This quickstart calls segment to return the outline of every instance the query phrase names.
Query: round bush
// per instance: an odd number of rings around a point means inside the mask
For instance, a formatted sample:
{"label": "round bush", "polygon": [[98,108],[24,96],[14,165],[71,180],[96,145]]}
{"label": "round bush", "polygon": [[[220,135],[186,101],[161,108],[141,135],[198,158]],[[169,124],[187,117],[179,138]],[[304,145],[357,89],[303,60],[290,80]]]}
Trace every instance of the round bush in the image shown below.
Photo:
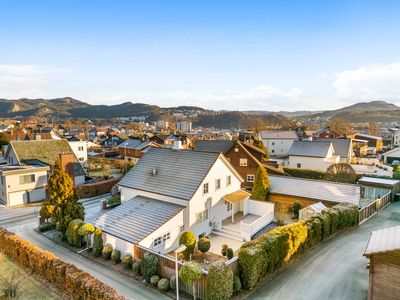
{"label": "round bush", "polygon": [[217,261],[211,265],[208,271],[206,286],[207,288],[207,299],[227,300],[232,296],[233,290],[233,274],[229,266],[223,262]]}
{"label": "round bush", "polygon": [[103,257],[107,258],[105,259],[110,259],[111,257],[111,255],[113,251],[111,246],[105,246],[103,249],[102,253]]}
{"label": "round bush", "polygon": [[194,253],[195,246],[196,242],[196,238],[194,234],[190,231],[186,231],[182,233],[179,239],[179,244],[182,245],[182,244],[186,246],[186,249],[183,251],[182,252],[183,255],[188,256]]}
{"label": "round bush", "polygon": [[299,218],[299,211],[301,210],[302,206],[300,202],[299,201],[295,201],[293,205],[293,212],[296,219]]}
{"label": "round bush", "polygon": [[131,255],[127,254],[128,255],[123,256],[122,260],[122,264],[125,268],[129,269],[132,268],[132,262],[133,260]]}
{"label": "round bush", "polygon": [[228,259],[232,259],[233,257],[233,249],[231,248],[227,248],[226,251],[226,255]]}
{"label": "round bush", "polygon": [[209,240],[209,239],[202,237],[204,238],[200,238],[198,242],[197,246],[200,252],[201,251],[202,253],[206,253],[210,248],[211,244]]}
{"label": "round bush", "polygon": [[112,259],[115,263],[119,263],[121,260],[121,252],[118,250],[114,250],[112,253],[111,257]]}
{"label": "round bush", "polygon": [[222,248],[221,253],[223,256],[226,256],[226,251],[227,250],[223,249]]}
{"label": "round bush", "polygon": [[155,275],[157,272],[159,265],[159,260],[154,254],[150,253],[146,253],[142,258],[140,264],[140,269],[141,273],[145,280],[149,282],[151,276]]}
{"label": "round bush", "polygon": [[135,274],[139,275],[141,274],[140,267],[140,261],[136,261],[138,262],[134,262],[132,265],[132,270],[133,270]]}
{"label": "round bush", "polygon": [[165,291],[167,291],[170,287],[170,282],[167,278],[163,278],[161,279],[160,279],[157,286],[160,290]]}
{"label": "round bush", "polygon": [[174,275],[173,274],[170,280],[170,286],[171,290],[176,290],[176,276]]}
{"label": "round bush", "polygon": [[159,281],[160,281],[160,277],[158,275],[154,275],[150,277],[150,282],[153,286],[157,286]]}
{"label": "round bush", "polygon": [[241,282],[239,277],[235,275],[233,277],[233,293],[239,292],[241,289]]}
{"label": "round bush", "polygon": [[227,250],[228,246],[229,245],[223,244],[222,247],[222,249]]}
{"label": "round bush", "polygon": [[44,232],[55,229],[56,228],[56,224],[54,223],[44,223],[40,225],[38,229],[40,232]]}

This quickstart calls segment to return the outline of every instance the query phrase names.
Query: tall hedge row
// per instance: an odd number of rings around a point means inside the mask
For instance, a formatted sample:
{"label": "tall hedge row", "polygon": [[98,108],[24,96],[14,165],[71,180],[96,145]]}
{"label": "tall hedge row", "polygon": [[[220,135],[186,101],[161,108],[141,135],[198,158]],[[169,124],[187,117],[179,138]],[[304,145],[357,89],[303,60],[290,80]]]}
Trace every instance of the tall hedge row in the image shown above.
{"label": "tall hedge row", "polygon": [[103,283],[89,274],[77,268],[73,265],[62,261],[52,253],[43,250],[5,229],[0,228],[0,248],[15,261],[17,261],[37,274],[60,289],[66,291],[74,299],[78,294],[81,300],[91,299],[120,300],[126,299],[122,295],[118,294],[115,289]]}
{"label": "tall hedge row", "polygon": [[262,278],[266,275],[271,274],[297,256],[338,231],[347,227],[358,223],[358,206],[348,203],[342,203],[330,209],[325,209],[321,215],[312,216],[304,220],[296,222],[292,224],[277,228],[267,233],[261,235],[259,238],[243,244],[238,254],[239,258],[239,267],[242,284],[245,288],[252,289],[257,283]]}
{"label": "tall hedge row", "polygon": [[293,168],[287,167],[283,167],[284,171],[293,177],[305,178],[308,179],[321,180],[325,180],[325,176],[326,172],[324,171],[315,170],[311,169]]}

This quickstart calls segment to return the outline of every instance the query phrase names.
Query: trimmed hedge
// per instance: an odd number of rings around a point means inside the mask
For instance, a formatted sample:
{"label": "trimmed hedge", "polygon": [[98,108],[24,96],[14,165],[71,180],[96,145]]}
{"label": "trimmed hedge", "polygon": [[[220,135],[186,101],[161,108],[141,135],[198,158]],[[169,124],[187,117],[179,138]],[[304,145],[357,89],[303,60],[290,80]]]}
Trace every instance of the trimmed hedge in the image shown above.
{"label": "trimmed hedge", "polygon": [[122,260],[122,264],[125,268],[130,269],[132,268],[132,264],[133,260],[132,256],[130,254],[126,254],[128,255],[123,256]]}
{"label": "trimmed hedge", "polygon": [[103,246],[102,232],[100,228],[97,228],[94,233],[93,250],[93,252],[94,256],[98,257],[99,256],[102,254]]}
{"label": "trimmed hedge", "polygon": [[324,171],[320,171],[311,169],[293,168],[287,167],[283,167],[283,170],[287,173],[293,177],[305,178],[308,179],[321,180],[325,180],[325,176],[326,172]]}
{"label": "trimmed hedge", "polygon": [[157,286],[160,290],[165,291],[169,290],[170,286],[170,282],[167,278],[164,278],[160,279],[157,285]]}
{"label": "trimmed hedge", "polygon": [[66,292],[72,299],[79,295],[79,299],[86,300],[98,299],[111,300],[121,300],[125,299],[122,295],[118,294],[115,289],[107,285],[71,264],[62,261],[52,253],[43,250],[5,229],[0,228],[0,248],[14,260],[20,263],[25,267],[38,274],[45,280],[53,284],[58,288]]}
{"label": "trimmed hedge", "polygon": [[135,274],[139,275],[141,274],[140,265],[140,261],[136,261],[138,262],[134,262],[132,265],[132,269]]}
{"label": "trimmed hedge", "polygon": [[108,199],[107,201],[107,205],[111,207],[120,205],[121,203],[121,197],[118,195]]}
{"label": "trimmed hedge", "polygon": [[184,231],[179,238],[179,244],[181,245],[185,245],[186,247],[186,249],[182,251],[182,254],[185,256],[189,256],[189,255],[194,253],[196,241],[196,238],[194,234],[190,231]]}
{"label": "trimmed hedge", "polygon": [[78,233],[80,227],[84,225],[85,224],[83,220],[79,219],[73,219],[68,225],[68,240],[69,244],[75,247],[80,248],[82,247],[82,241],[83,237]]}
{"label": "trimmed hedge", "polygon": [[102,251],[103,258],[104,256],[107,259],[111,259],[111,257],[113,250],[111,246],[105,246]]}
{"label": "trimmed hedge", "polygon": [[74,188],[78,194],[79,198],[89,198],[102,195],[109,193],[110,193],[112,187],[116,184],[122,179],[120,178],[113,178],[115,179],[104,180],[106,181],[101,181],[97,183],[80,185],[81,186],[74,186]]}
{"label": "trimmed hedge", "polygon": [[53,230],[56,228],[56,224],[54,223],[42,223],[38,228],[38,229],[40,232],[44,232],[48,231]]}
{"label": "trimmed hedge", "polygon": [[221,261],[217,261],[210,266],[207,277],[206,286],[207,298],[215,300],[228,300],[232,296],[233,292],[233,274],[231,269],[228,265]]}
{"label": "trimmed hedge", "polygon": [[159,281],[160,281],[160,277],[158,275],[154,275],[150,277],[150,282],[152,285],[156,287],[157,286]]}
{"label": "trimmed hedge", "polygon": [[243,244],[238,254],[239,258],[239,268],[242,284],[245,288],[252,289],[257,283],[262,278],[266,275],[271,274],[286,264],[292,259],[338,231],[358,223],[358,207],[349,203],[342,203],[330,209],[323,210],[321,215],[312,216],[304,220],[296,222],[292,224],[277,228],[267,233],[261,235],[259,238]]}
{"label": "trimmed hedge", "polygon": [[114,250],[113,252],[112,250],[111,258],[115,263],[119,263],[121,260],[121,252],[118,250]]}
{"label": "trimmed hedge", "polygon": [[145,279],[148,283],[151,277],[151,276],[156,275],[159,265],[159,260],[157,256],[152,253],[148,252],[142,258],[140,262],[140,271],[144,279]]}

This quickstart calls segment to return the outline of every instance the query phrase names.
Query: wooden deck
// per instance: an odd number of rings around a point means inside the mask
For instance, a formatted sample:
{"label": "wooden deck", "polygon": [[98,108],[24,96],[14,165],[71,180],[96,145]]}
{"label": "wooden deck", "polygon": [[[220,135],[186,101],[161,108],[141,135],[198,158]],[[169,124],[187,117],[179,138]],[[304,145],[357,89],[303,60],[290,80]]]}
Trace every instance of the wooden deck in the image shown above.
{"label": "wooden deck", "polygon": [[232,218],[230,218],[230,217],[222,221],[222,225],[223,227],[227,227],[234,230],[240,231],[240,228],[241,222],[245,223],[250,224],[257,220],[257,219],[261,217],[261,216],[256,215],[252,214],[243,215],[243,212],[239,212],[234,215],[234,222],[232,222]]}

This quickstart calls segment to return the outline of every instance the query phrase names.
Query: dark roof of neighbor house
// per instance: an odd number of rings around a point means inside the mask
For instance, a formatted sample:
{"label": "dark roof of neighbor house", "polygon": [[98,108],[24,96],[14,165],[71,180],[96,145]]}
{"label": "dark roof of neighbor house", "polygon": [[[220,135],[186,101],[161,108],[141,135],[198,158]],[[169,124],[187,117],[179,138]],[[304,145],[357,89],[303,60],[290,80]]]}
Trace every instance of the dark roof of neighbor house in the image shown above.
{"label": "dark roof of neighbor house", "polygon": [[154,199],[142,196],[137,196],[135,197],[107,213],[104,214],[95,220],[90,222],[91,224],[105,232],[116,237],[135,244],[142,240],[184,209],[185,207],[180,205]]}
{"label": "dark roof of neighbor house", "polygon": [[220,153],[216,152],[212,152],[188,150],[180,150],[152,147],[146,153],[119,183],[120,186],[149,192],[177,198],[185,200],[190,200],[218,158]]}
{"label": "dark roof of neighbor house", "polygon": [[311,133],[315,134],[319,134],[324,132],[328,130],[329,130],[331,131],[340,134],[334,130],[330,129],[332,128],[327,127],[323,127],[323,128],[318,129]]}
{"label": "dark roof of neighbor house", "polygon": [[367,139],[379,140],[383,138],[381,137],[375,136],[364,134],[357,133],[353,136],[358,137],[359,137]]}
{"label": "dark roof of neighbor house", "polygon": [[343,202],[348,202],[358,206],[360,197],[360,185],[345,184],[323,181],[289,177],[275,176],[271,175],[269,176],[270,184],[270,193],[285,195],[325,202],[333,203],[337,204]]}
{"label": "dark roof of neighbor house", "polygon": [[8,156],[12,148],[14,150],[20,165],[43,165],[54,166],[55,163],[60,154],[67,153],[73,153],[74,169],[74,175],[76,176],[87,175],[83,167],[79,162],[74,153],[67,140],[62,139],[58,140],[48,140],[26,141],[11,141],[5,156]]}
{"label": "dark roof of neighbor house", "polygon": [[326,142],[315,142],[303,140],[304,141],[294,141],[288,153],[289,156],[295,156],[314,157],[318,157],[322,158],[326,157],[329,149],[332,144],[330,141]]}
{"label": "dark roof of neighbor house", "polygon": [[235,145],[237,141],[217,140],[197,140],[195,144],[195,146],[194,150],[213,151],[220,152],[224,154],[231,148]]}
{"label": "dark roof of neighbor house", "polygon": [[363,255],[366,256],[393,251],[400,251],[400,226],[395,226],[397,227],[392,227],[379,230],[371,232],[369,240],[367,246]]}
{"label": "dark roof of neighbor house", "polygon": [[315,141],[320,142],[328,142],[328,141],[332,142],[333,147],[335,152],[335,155],[340,155],[341,158],[348,158],[349,156],[349,152],[351,155],[352,151],[352,140],[348,138],[314,138]]}

